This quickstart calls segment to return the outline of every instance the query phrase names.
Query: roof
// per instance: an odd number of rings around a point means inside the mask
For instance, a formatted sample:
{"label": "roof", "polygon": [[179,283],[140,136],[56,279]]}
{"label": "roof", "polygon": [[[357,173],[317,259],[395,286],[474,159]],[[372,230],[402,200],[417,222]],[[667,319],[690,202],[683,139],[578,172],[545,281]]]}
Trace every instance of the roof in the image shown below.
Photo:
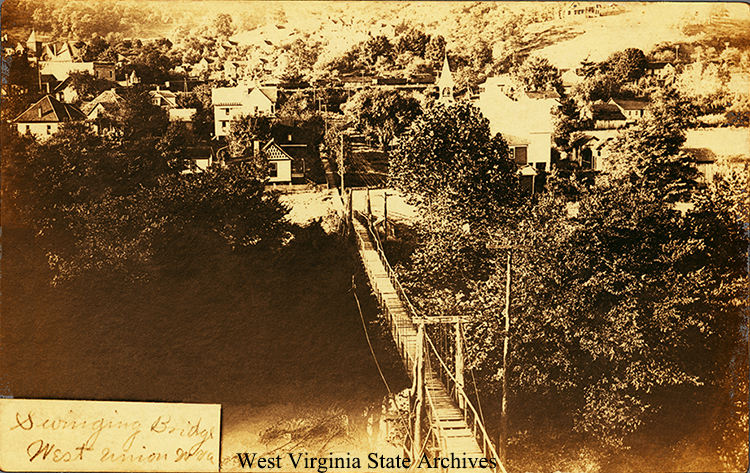
{"label": "roof", "polygon": [[646,65],[646,69],[649,69],[656,70],[665,68],[668,65],[674,67],[668,62],[651,62]]}
{"label": "roof", "polygon": [[55,93],[60,92],[67,88],[67,87],[71,85],[72,81],[72,80],[69,75],[67,78],[58,84],[55,88],[53,92]]}
{"label": "roof", "polygon": [[616,105],[622,109],[627,110],[645,110],[649,105],[649,100],[627,100],[617,99],[611,98],[609,102]]}
{"label": "roof", "polygon": [[193,115],[198,111],[194,108],[174,108],[169,110],[169,118],[170,122],[176,121],[187,122],[191,122]]}
{"label": "roof", "polygon": [[73,105],[61,103],[50,95],[47,95],[37,102],[28,108],[13,121],[16,123],[24,123],[45,122],[49,123],[66,121],[71,120],[83,120],[86,118],[82,111]]}
{"label": "roof", "polygon": [[530,144],[530,140],[514,135],[503,133],[502,135],[507,142],[509,146],[515,146],[528,145]]}
{"label": "roof", "polygon": [[108,104],[103,107],[107,110],[110,111],[116,107],[121,103],[123,99],[113,90],[115,89],[111,89],[103,92],[98,95],[95,99],[84,106],[82,110],[87,114],[91,113],[97,105],[102,104]]}
{"label": "roof", "polygon": [[270,161],[277,161],[284,160],[293,161],[292,157],[287,153],[272,139],[262,148],[263,152],[267,155]]}
{"label": "roof", "polygon": [[622,113],[620,109],[617,105],[607,103],[605,104],[596,104],[592,105],[592,114],[594,120],[609,121],[616,121],[618,120],[625,121],[626,117]]}
{"label": "roof", "polygon": [[531,99],[558,99],[562,97],[556,91],[552,90],[545,90],[547,91],[526,92],[527,97]]}
{"label": "roof", "polygon": [[717,158],[716,154],[711,150],[707,148],[683,148],[684,152],[693,158],[694,162],[701,163],[707,163],[716,162]]}
{"label": "roof", "polygon": [[235,105],[239,106],[243,104],[246,97],[250,95],[254,90],[258,89],[267,99],[273,103],[276,103],[278,98],[278,90],[274,87],[254,87],[246,88],[242,86],[235,86],[237,87],[223,88],[218,88],[212,89],[212,102],[214,106],[227,105]]}
{"label": "roof", "polygon": [[444,58],[444,61],[441,73],[439,78],[437,84],[440,88],[447,87],[452,87],[455,85],[446,54]]}

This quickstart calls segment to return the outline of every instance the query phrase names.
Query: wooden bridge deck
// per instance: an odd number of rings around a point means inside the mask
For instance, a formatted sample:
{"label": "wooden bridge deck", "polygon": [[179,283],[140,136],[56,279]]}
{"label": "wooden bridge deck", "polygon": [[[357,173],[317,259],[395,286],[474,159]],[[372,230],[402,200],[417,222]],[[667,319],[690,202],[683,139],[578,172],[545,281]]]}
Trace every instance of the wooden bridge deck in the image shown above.
{"label": "wooden bridge deck", "polygon": [[[410,314],[403,304],[383,264],[366,227],[355,218],[353,222],[353,229],[361,243],[358,245],[359,253],[368,276],[370,284],[380,303],[381,308],[389,319],[391,332],[401,354],[409,376],[413,379],[413,369],[416,358],[417,338],[417,326],[412,322]],[[437,375],[426,366],[425,373],[426,398],[431,400],[425,402],[431,426],[437,431],[440,439],[440,456],[446,456],[452,453],[463,458],[464,453],[468,457],[483,456],[482,451],[472,431],[467,424],[462,413]]]}

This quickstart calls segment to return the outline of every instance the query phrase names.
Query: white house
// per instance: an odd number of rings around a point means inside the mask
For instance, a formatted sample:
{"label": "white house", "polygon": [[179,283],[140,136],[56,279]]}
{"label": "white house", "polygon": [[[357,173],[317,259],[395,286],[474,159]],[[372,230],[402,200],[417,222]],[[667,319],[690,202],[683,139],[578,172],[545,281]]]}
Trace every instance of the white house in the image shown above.
{"label": "white house", "polygon": [[291,156],[285,151],[272,139],[262,148],[267,157],[269,162],[269,183],[283,183],[290,184],[292,181],[292,166],[293,160]]}
{"label": "white house", "polygon": [[234,87],[212,89],[212,103],[214,107],[215,127],[215,136],[228,136],[231,121],[241,116],[274,116],[276,112],[276,105],[278,98],[278,89],[274,87],[261,87],[258,83],[244,80]]}
{"label": "white house", "polygon": [[158,85],[156,91],[150,91],[150,96],[153,104],[169,110],[177,107],[177,95],[169,90],[162,90]]}
{"label": "white house", "polygon": [[16,124],[19,134],[31,133],[41,140],[45,140],[58,131],[61,124],[70,121],[82,121],[87,117],[76,107],[72,105],[63,103],[49,95],[47,95],[28,108],[12,122]]}
{"label": "white house", "polygon": [[[515,161],[519,166],[532,165],[535,169],[547,171],[551,170],[551,142],[554,129],[552,111],[559,106],[557,93],[515,93],[516,89],[503,77],[492,77],[479,86],[480,93],[476,104],[484,116],[489,120],[491,134],[501,133],[509,144]],[[513,96],[508,95],[512,90]]]}
{"label": "white house", "polygon": [[[252,152],[255,156],[260,153],[264,154],[268,160],[268,183],[275,184],[290,184],[292,181],[292,170],[293,158],[276,143],[273,138],[261,147],[260,141],[256,140],[253,143],[253,148]],[[252,158],[242,157],[227,160],[227,164],[242,162]]]}

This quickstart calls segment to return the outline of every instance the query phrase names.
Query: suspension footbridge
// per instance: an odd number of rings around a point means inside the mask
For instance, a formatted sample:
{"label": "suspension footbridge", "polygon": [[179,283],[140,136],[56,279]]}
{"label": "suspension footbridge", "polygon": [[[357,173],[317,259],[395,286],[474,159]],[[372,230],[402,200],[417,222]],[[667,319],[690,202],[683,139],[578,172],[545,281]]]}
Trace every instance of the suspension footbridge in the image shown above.
{"label": "suspension footbridge", "polygon": [[[351,202],[356,194],[365,190],[352,190],[348,199],[347,223],[357,243],[357,248],[371,287],[376,296],[412,383],[410,394],[410,423],[411,433],[407,447],[408,453],[415,463],[425,458],[439,463],[429,463],[445,470],[475,470],[483,460],[482,467],[505,473],[505,469],[487,433],[481,416],[464,390],[463,361],[463,338],[460,332],[464,317],[420,317],[410,302],[386,257],[372,218],[362,209],[353,210]],[[453,352],[456,358],[447,363],[424,327],[432,324],[449,324],[455,328]]]}

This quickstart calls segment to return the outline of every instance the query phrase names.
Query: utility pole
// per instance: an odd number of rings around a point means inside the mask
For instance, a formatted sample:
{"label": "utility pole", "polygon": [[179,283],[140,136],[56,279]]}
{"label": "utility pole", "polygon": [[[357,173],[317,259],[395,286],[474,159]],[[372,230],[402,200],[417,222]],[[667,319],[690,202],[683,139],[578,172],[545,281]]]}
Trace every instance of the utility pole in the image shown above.
{"label": "utility pole", "polygon": [[505,332],[503,347],[502,372],[502,398],[501,409],[499,449],[499,456],[502,463],[505,464],[507,453],[508,423],[507,414],[507,388],[508,384],[507,379],[509,341],[510,327],[510,304],[512,249],[508,247],[506,274],[505,314],[505,324],[504,328]]}
{"label": "utility pole", "polygon": [[384,220],[385,238],[386,242],[388,238],[389,225],[388,227],[388,224],[387,203],[388,194],[386,190],[384,190]]}
{"label": "utility pole", "polygon": [[369,185],[366,189],[367,208],[366,206],[368,218],[372,216],[371,200],[370,196],[370,192]]}
{"label": "utility pole", "polygon": [[500,432],[498,442],[498,454],[503,465],[506,461],[507,454],[508,424],[508,362],[510,330],[510,310],[511,294],[512,272],[512,251],[515,249],[531,249],[532,247],[524,245],[491,245],[490,249],[500,249],[507,250],[506,273],[505,301],[504,316],[504,329],[505,333],[503,345],[502,370],[502,394],[501,407]]}
{"label": "utility pole", "polygon": [[341,138],[340,159],[338,163],[341,185],[341,192],[342,198],[344,195],[344,179],[345,157],[345,138],[344,134],[340,134]]}
{"label": "utility pole", "polygon": [[[463,390],[464,386],[464,351],[462,334],[461,323],[460,320],[455,323],[456,348],[455,359],[455,366],[456,390],[459,392]],[[465,406],[465,398],[457,393],[459,408],[463,409]]]}
{"label": "utility pole", "polygon": [[419,323],[416,342],[416,353],[414,381],[415,390],[414,395],[415,402],[414,406],[415,416],[413,433],[412,456],[415,459],[419,457],[421,453],[421,444],[422,442],[421,433],[422,411],[424,403],[424,323]]}

